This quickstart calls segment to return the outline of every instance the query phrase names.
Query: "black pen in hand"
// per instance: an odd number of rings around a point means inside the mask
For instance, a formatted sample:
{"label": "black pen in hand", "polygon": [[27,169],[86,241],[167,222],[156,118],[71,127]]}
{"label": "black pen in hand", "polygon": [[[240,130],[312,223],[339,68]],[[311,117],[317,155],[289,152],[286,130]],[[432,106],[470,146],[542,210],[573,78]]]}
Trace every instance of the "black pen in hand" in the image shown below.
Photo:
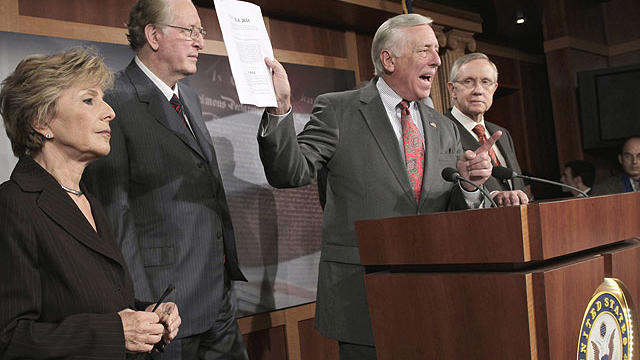
{"label": "black pen in hand", "polygon": [[[168,295],[174,291],[175,287],[173,284],[169,284],[165,291],[162,294],[156,303],[152,311],[153,312],[155,312],[159,306],[165,299]],[[164,352],[164,348],[166,345],[165,341],[162,339],[157,343],[155,344],[152,351],[155,350],[160,352]]]}

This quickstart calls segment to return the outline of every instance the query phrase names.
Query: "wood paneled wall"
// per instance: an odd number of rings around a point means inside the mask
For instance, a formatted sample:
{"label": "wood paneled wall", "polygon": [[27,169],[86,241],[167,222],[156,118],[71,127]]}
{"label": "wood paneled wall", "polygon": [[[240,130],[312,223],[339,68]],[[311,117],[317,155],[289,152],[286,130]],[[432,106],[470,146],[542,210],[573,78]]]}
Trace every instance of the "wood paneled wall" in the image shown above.
{"label": "wood paneled wall", "polygon": [[[128,19],[128,13],[135,0],[109,0],[98,2],[79,0],[52,0],[45,2],[38,0],[0,0],[0,31],[4,31],[121,44],[126,44],[126,30],[124,25]],[[251,359],[329,360],[339,358],[337,342],[323,337],[314,329],[315,302],[282,310],[241,318],[239,322]],[[276,57],[283,62],[351,70],[359,77],[360,71],[358,60],[359,52],[355,33],[282,21],[265,17],[265,23],[270,34]],[[208,30],[204,53],[218,55],[227,55],[215,11],[208,8],[198,8],[203,25]]]}
{"label": "wood paneled wall", "polygon": [[[486,43],[477,43],[477,49],[488,54],[499,66],[501,89],[488,116],[491,120],[508,128],[515,140],[518,158],[523,168],[545,177],[556,178],[559,173],[557,161],[552,159],[574,156],[575,149],[579,147],[579,136],[571,135],[578,143],[570,141],[562,149],[562,154],[556,155],[555,133],[576,125],[569,120],[554,127],[548,88],[552,89],[552,99],[566,100],[572,90],[571,79],[564,76],[563,71],[575,68],[572,57],[565,48],[547,54],[547,60],[556,64],[547,84],[547,71],[544,57]],[[0,0],[0,31],[6,31],[111,43],[126,44],[124,24],[134,0],[107,0],[99,1],[73,0]],[[341,28],[331,25],[311,25],[304,21],[293,21],[265,16],[265,23],[269,32],[276,57],[283,62],[350,70],[356,73],[356,83],[368,80],[374,75],[370,55],[372,33],[370,28],[359,28],[357,18],[353,26]],[[314,303],[239,320],[252,359],[337,359],[337,344],[320,336],[313,328]],[[472,35],[483,31],[478,15],[443,13],[439,12],[439,6],[429,10],[417,9],[413,11],[430,16],[436,21],[434,26],[445,51],[447,41],[454,44],[464,37],[472,41]],[[389,17],[400,12],[399,1],[326,0],[326,4],[336,4],[349,10],[346,15],[375,14]],[[227,55],[215,12],[212,8],[198,7],[202,22],[208,33],[203,52],[208,54]],[[626,63],[631,53],[625,49],[635,46],[628,38],[627,32],[621,30],[610,33],[610,41],[620,41],[620,47],[610,46],[611,63]],[[554,38],[574,36],[563,29],[572,26],[565,25],[552,28]],[[554,108],[553,116],[563,118],[576,114]],[[613,18],[619,10],[611,6],[606,15]],[[322,7],[314,7],[306,12],[324,11]],[[464,45],[461,53],[475,49]]]}
{"label": "wood paneled wall", "polygon": [[636,20],[640,14],[640,8],[636,0],[612,0],[604,2],[575,0],[544,0],[544,45],[548,70],[548,76],[558,148],[558,160],[561,166],[568,161],[574,159],[585,159],[595,163],[597,170],[597,180],[607,177],[617,168],[616,149],[608,149],[584,151],[582,147],[580,118],[577,97],[577,72],[640,63],[640,28]]}
{"label": "wood paneled wall", "polygon": [[284,359],[295,360],[331,360],[339,358],[338,345],[336,341],[326,338],[319,334],[314,328],[315,302],[283,310],[246,317],[239,319],[239,325],[244,337],[250,359],[255,360],[280,360]]}

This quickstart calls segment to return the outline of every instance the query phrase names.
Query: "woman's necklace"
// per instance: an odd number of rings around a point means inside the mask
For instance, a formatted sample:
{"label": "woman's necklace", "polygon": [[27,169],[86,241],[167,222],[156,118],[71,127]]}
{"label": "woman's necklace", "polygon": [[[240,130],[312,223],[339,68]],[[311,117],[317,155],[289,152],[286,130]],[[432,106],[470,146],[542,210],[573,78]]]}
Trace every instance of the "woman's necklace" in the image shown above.
{"label": "woman's necklace", "polygon": [[78,196],[82,196],[83,195],[83,191],[79,190],[75,190],[65,186],[61,184],[60,183],[61,188],[67,192]]}

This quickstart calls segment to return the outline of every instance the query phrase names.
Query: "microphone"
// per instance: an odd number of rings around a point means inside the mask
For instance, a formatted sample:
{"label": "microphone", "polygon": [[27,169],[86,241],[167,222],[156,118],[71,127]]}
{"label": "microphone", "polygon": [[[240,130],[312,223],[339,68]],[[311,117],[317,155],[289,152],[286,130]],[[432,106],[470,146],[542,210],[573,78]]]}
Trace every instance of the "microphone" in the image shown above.
{"label": "microphone", "polygon": [[461,181],[469,184],[481,191],[482,194],[489,200],[493,207],[498,207],[491,197],[491,196],[485,189],[471,181],[461,176],[456,169],[451,167],[443,168],[441,175],[445,181],[452,182]]}
{"label": "microphone", "polygon": [[559,182],[528,176],[516,173],[512,169],[500,166],[494,166],[492,170],[492,176],[502,180],[514,178],[520,178],[549,184],[558,186],[572,190],[578,192],[581,196],[585,197],[589,197],[585,192],[579,189],[569,185]]}

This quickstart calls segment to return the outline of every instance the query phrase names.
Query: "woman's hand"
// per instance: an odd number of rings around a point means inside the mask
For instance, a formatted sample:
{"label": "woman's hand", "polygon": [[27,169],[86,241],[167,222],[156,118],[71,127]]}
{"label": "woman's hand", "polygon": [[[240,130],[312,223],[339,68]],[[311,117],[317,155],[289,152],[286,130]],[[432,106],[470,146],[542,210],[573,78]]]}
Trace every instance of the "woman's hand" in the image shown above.
{"label": "woman's hand", "polygon": [[[175,303],[171,302],[166,302],[159,305],[155,312],[159,316],[160,322],[164,325],[165,329],[162,337],[165,343],[168,344],[177,336],[181,322],[181,318],[179,314],[178,307]],[[151,311],[156,304],[153,304],[147,307],[146,311]]]}
{"label": "woman's hand", "polygon": [[124,309],[118,313],[122,321],[124,332],[126,350],[132,352],[148,352],[152,350],[154,344],[160,341],[163,335],[165,328],[160,321],[160,317],[156,313],[145,311],[134,311],[130,309]]}

